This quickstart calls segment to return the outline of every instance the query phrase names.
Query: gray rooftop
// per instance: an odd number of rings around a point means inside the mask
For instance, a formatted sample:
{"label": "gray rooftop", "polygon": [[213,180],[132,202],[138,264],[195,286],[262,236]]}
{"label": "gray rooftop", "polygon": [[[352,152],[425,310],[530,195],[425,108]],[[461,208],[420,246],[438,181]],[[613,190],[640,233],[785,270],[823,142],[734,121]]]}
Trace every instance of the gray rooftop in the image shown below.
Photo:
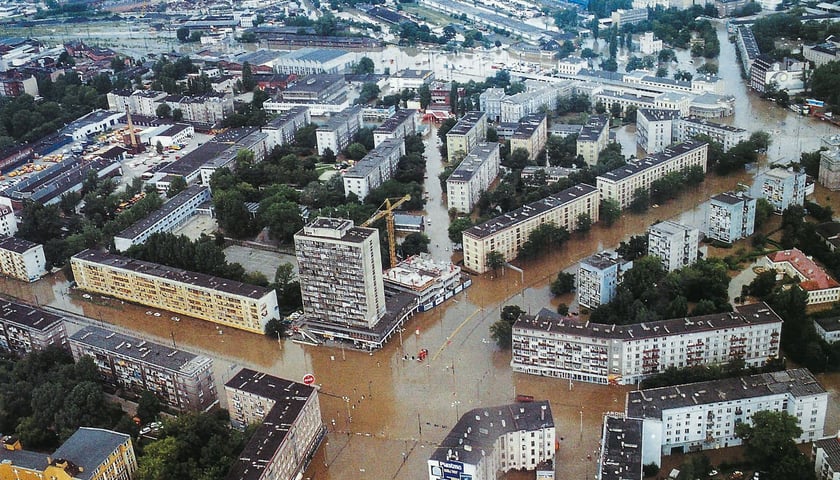
{"label": "gray rooftop", "polygon": [[580,261],[581,267],[585,265],[599,270],[603,270],[616,265],[622,265],[628,262],[614,252],[604,251],[592,255]]}
{"label": "gray rooftop", "polygon": [[274,407],[269,410],[261,424],[257,427],[248,443],[233,464],[226,478],[230,480],[256,480],[262,478],[266,465],[270,462],[310,397],[317,394],[314,388],[306,385],[248,369],[242,369],[229,381],[225,384],[225,388],[242,391],[275,401]]}
{"label": "gray rooftop", "polygon": [[601,475],[598,477],[602,480],[642,480],[642,420],[610,416],[606,416],[605,420],[600,469]]}
{"label": "gray rooftop", "polygon": [[[322,217],[318,217],[309,223],[300,231],[294,236],[309,239],[325,238],[336,239],[344,242],[355,243],[362,243],[370,236],[378,233],[378,230],[371,228],[354,226],[352,220],[338,218]],[[311,228],[335,230],[342,233],[341,237],[322,237],[318,235],[307,233]]]}
{"label": "gray rooftop", "polygon": [[818,440],[813,445],[814,448],[820,448],[824,450],[826,454],[826,460],[834,473],[840,472],[840,436],[835,435],[831,437]]}
{"label": "gray rooftop", "polygon": [[681,113],[677,110],[663,109],[652,109],[642,108],[637,111],[637,115],[641,115],[650,121],[657,121],[672,120],[679,117]]}
{"label": "gray rooftop", "polygon": [[344,178],[365,178],[373,171],[379,169],[384,162],[390,162],[391,156],[395,150],[400,150],[405,140],[401,137],[399,138],[387,138],[380,142],[378,146],[369,152],[351,168],[345,171]]}
{"label": "gray rooftop", "polygon": [[662,221],[655,224],[650,227],[649,231],[654,231],[661,232],[665,234],[681,234],[687,231],[695,230],[695,228],[674,222],[675,221],[665,220],[667,221]]}
{"label": "gray rooftop", "polygon": [[122,334],[95,326],[87,326],[70,337],[70,341],[79,344],[86,345],[107,351],[114,355],[163,368],[186,375],[194,375],[207,365],[212,363],[211,358],[201,355],[197,355],[167,346],[147,341],[140,338]]}
{"label": "gray rooftop", "polygon": [[829,332],[833,332],[840,331],[840,317],[828,317],[826,318],[815,318],[814,322],[820,326],[824,331]]}
{"label": "gray rooftop", "polygon": [[48,312],[37,307],[25,304],[4,300],[0,300],[0,321],[26,327],[32,329],[43,331],[62,321],[62,317]]}
{"label": "gray rooftop", "polygon": [[360,114],[362,109],[361,105],[355,105],[346,108],[340,112],[333,113],[323,125],[319,126],[317,130],[326,131],[336,130],[342,124],[347,122],[349,118],[358,117]]}
{"label": "gray rooftop", "polygon": [[46,454],[25,450],[8,450],[5,448],[0,448],[0,462],[5,463],[10,463],[15,466],[23,468],[26,468],[37,471],[43,471],[48,464],[48,455]]}
{"label": "gray rooftop", "polygon": [[251,65],[262,65],[271,63],[278,59],[282,54],[282,52],[264,49],[242,54],[235,58],[238,63],[242,63],[247,62]]}
{"label": "gray rooftop", "polygon": [[348,54],[346,50],[334,49],[302,48],[282,55],[280,56],[284,59],[288,59],[301,61],[316,62],[320,63],[327,62]]}
{"label": "gray rooftop", "polygon": [[494,155],[498,157],[499,143],[478,143],[469,153],[452,173],[446,181],[455,181],[464,182],[469,181],[480,167]]}
{"label": "gray rooftop", "polygon": [[115,236],[122,238],[133,239],[166,218],[182,206],[197,197],[202,196],[209,196],[209,187],[198,185],[192,185],[176,195],[165,203],[158,209],[152,212],[146,217],[141,219]]}
{"label": "gray rooftop", "polygon": [[444,461],[456,459],[449,456],[449,452],[457,456],[458,462],[477,464],[484,454],[490,455],[498,438],[508,433],[522,431],[535,431],[545,428],[553,428],[554,424],[550,405],[548,401],[538,401],[529,403],[519,403],[475,409],[466,412],[430,456],[431,460]]}
{"label": "gray rooftop", "polygon": [[525,116],[520,120],[516,129],[513,134],[513,138],[529,138],[535,134],[539,125],[546,121],[546,114],[542,113],[532,113]]}
{"label": "gray rooftop", "polygon": [[530,218],[544,213],[550,210],[574,201],[586,195],[599,192],[596,187],[586,184],[579,184],[538,201],[526,205],[512,212],[507,213],[465,230],[464,234],[477,239],[485,238],[513,225],[526,221]]}
{"label": "gray rooftop", "polygon": [[703,148],[708,143],[694,140],[690,140],[676,145],[671,145],[664,150],[639,160],[634,161],[618,168],[601,175],[597,178],[609,181],[617,181],[625,179],[645,171],[681,155],[688,153],[696,149]]}
{"label": "gray rooftop", "polygon": [[629,340],[662,337],[696,332],[713,331],[747,325],[781,324],[782,320],[764,302],[755,304],[745,305],[735,307],[735,312],[671,319],[627,325],[601,324],[581,321],[577,318],[565,316],[544,308],[536,316],[524,315],[515,323],[514,328],[538,331],[563,333],[596,338]]}
{"label": "gray rooftop", "polygon": [[401,125],[415,115],[415,111],[410,109],[403,109],[395,112],[395,114],[388,118],[374,130],[374,133],[378,133],[380,134],[393,132]]}
{"label": "gray rooftop", "polygon": [[725,192],[711,197],[711,201],[714,202],[723,203],[731,205],[736,205],[742,203],[751,199],[752,198],[742,192]]}
{"label": "gray rooftop", "polygon": [[73,476],[82,480],[90,479],[97,467],[107,460],[109,456],[121,445],[131,440],[130,436],[126,434],[95,428],[81,427],[55,451],[52,457],[54,461],[58,459],[66,459],[81,467],[82,471]]}
{"label": "gray rooftop", "polygon": [[693,117],[688,117],[686,118],[682,118],[681,121],[682,122],[699,125],[722,130],[729,132],[737,133],[746,132],[746,130],[738,127],[733,126],[709,121],[701,118]]}
{"label": "gray rooftop", "polygon": [[17,237],[10,236],[8,237],[3,237],[0,241],[0,249],[10,251],[15,253],[22,254],[40,245],[39,244]]}
{"label": "gray rooftop", "polygon": [[123,256],[88,249],[73,256],[71,260],[76,259],[106,266],[111,268],[131,271],[135,273],[183,283],[234,295],[256,299],[260,299],[274,290],[266,288],[200,273],[188,271],[160,264],[138,260]]}
{"label": "gray rooftop", "polygon": [[464,135],[476,126],[480,119],[485,116],[485,112],[477,111],[469,111],[451,128],[447,134],[447,136],[452,135]]}
{"label": "gray rooftop", "polygon": [[433,70],[402,69],[391,76],[397,78],[412,79],[423,79],[433,74]]}
{"label": "gray rooftop", "polygon": [[344,75],[336,74],[315,74],[307,76],[301,80],[296,81],[293,85],[288,86],[285,91],[290,93],[299,92],[319,93],[339,82],[343,84],[345,82]]}
{"label": "gray rooftop", "polygon": [[210,140],[159,171],[165,174],[184,176],[188,176],[199,170],[202,165],[212,160],[231,146],[228,144]]}
{"label": "gray rooftop", "polygon": [[307,107],[299,106],[298,107],[294,107],[287,111],[281,113],[275,117],[268,121],[264,129],[278,129],[283,127],[287,123],[291,121],[300,114],[304,114],[308,109]]}
{"label": "gray rooftop", "polygon": [[580,141],[592,141],[596,140],[604,129],[608,128],[609,118],[607,115],[591,115],[587,122],[582,128],[577,139]]}
{"label": "gray rooftop", "polygon": [[628,392],[626,409],[628,417],[639,418],[653,418],[662,419],[663,411],[699,405],[705,405],[788,393],[794,397],[805,397],[815,395],[826,394],[825,390],[807,369],[802,368],[754,375],[657,388]]}

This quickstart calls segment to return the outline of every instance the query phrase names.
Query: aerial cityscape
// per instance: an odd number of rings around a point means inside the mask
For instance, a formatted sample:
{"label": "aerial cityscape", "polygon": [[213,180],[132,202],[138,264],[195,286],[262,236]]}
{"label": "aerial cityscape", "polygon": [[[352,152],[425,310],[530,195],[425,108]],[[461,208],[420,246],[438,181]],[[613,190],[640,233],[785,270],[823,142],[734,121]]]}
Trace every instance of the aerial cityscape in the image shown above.
{"label": "aerial cityscape", "polygon": [[526,0],[472,2],[464,0],[195,0],[6,0],[0,7],[0,465],[0,480],[305,480],[371,479],[840,480],[840,219],[840,118],[840,2],[791,0]]}

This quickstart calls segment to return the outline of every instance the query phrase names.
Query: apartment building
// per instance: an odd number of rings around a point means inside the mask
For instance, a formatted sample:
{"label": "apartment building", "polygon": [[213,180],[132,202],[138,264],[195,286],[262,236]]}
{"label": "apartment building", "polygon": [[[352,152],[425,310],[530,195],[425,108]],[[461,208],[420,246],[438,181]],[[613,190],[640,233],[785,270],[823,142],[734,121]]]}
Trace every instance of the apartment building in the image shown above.
{"label": "apartment building", "polygon": [[648,18],[648,12],[646,8],[635,8],[631,9],[619,9],[611,13],[611,18],[613,25],[620,29],[623,25],[630,25],[646,21]]}
{"label": "apartment building", "polygon": [[344,172],[343,178],[344,189],[345,195],[355,194],[360,201],[364,200],[370,192],[392,178],[400,160],[405,153],[405,142],[403,136],[394,138],[386,138],[380,141],[378,145],[353,166]]}
{"label": "apartment building", "polygon": [[699,135],[704,135],[708,136],[713,140],[722,145],[724,153],[739,143],[748,140],[750,135],[748,131],[737,127],[713,122],[704,119],[693,117],[686,117],[684,118],[675,119],[675,141],[682,142],[692,139]]}
{"label": "apartment building", "polygon": [[785,275],[798,280],[800,288],[807,293],[807,301],[808,305],[837,302],[840,298],[840,284],[812,259],[796,248],[774,252],[763,257],[763,262],[768,270],[775,270],[777,274],[777,279],[781,280]]}
{"label": "apartment building", "polygon": [[177,349],[91,325],[83,328],[69,337],[68,344],[76,362],[86,355],[92,358],[103,381],[115,387],[137,394],[145,390],[154,393],[163,405],[178,411],[204,411],[216,404],[218,399],[212,371],[213,363],[209,357],[188,353]]}
{"label": "apartment building", "polygon": [[268,321],[280,317],[275,290],[166,266],[88,249],[71,257],[71,265],[76,282],[80,289],[194,317],[230,327],[263,334]]}
{"label": "apartment building", "polygon": [[428,461],[429,480],[460,479],[469,478],[475,480],[495,480],[498,472],[506,472],[512,470],[535,470],[541,462],[554,459],[556,433],[549,401],[537,401],[529,403],[518,403],[470,410],[464,414],[431,455]]}
{"label": "apartment building", "polygon": [[749,26],[738,26],[736,33],[736,46],[740,54],[742,72],[749,78],[752,65],[761,53],[759,49],[752,30]]}
{"label": "apartment building", "polygon": [[840,149],[836,148],[820,151],[820,165],[818,177],[819,183],[832,191],[840,190]]}
{"label": "apartment building", "polygon": [[691,140],[671,146],[660,152],[632,162],[597,177],[597,186],[603,198],[615,200],[619,203],[622,209],[627,208],[634,199],[635,192],[639,189],[649,190],[652,183],[670,173],[679,172],[693,166],[699,166],[706,173],[708,143]]}
{"label": "apartment building", "polygon": [[751,367],[762,367],[767,360],[778,357],[782,320],[764,303],[737,306],[733,312],[664,320],[631,325],[616,325],[585,322],[544,309],[534,316],[524,315],[514,323],[512,369],[517,372],[603,384],[633,384],[673,367],[680,368],[710,364],[725,364],[736,359]]}
{"label": "apartment building", "polygon": [[811,457],[814,462],[816,478],[820,480],[840,480],[840,433],[833,436],[815,441],[812,445],[812,452]]}
{"label": "apartment building", "polygon": [[234,105],[233,96],[228,94],[213,92],[198,96],[192,96],[170,95],[161,100],[159,104],[167,104],[173,110],[178,109],[182,112],[183,120],[211,125],[221,122],[230,115],[234,113]]}
{"label": "apartment building", "polygon": [[351,142],[353,137],[363,124],[362,111],[362,106],[356,105],[347,108],[339,113],[332,115],[324,125],[318,127],[316,131],[317,147],[319,155],[323,155],[325,150],[328,148],[337,154],[343,151]]}
{"label": "apartment building", "polygon": [[258,424],[251,438],[233,464],[226,477],[230,480],[292,480],[301,476],[327,433],[322,421],[317,389],[313,387],[248,369],[242,369],[224,385],[228,408],[234,428],[243,429],[249,425]]}
{"label": "apartment building", "polygon": [[643,466],[659,460],[659,455],[655,455],[650,459],[646,458],[642,430],[643,422],[639,419],[626,418],[622,413],[612,412],[604,415],[604,420],[599,453],[597,480],[640,480],[644,479]]}
{"label": "apartment building", "polygon": [[110,111],[126,112],[151,117],[156,117],[156,110],[162,100],[167,97],[167,93],[162,91],[144,90],[113,90],[106,95]]}
{"label": "apartment building", "polygon": [[34,243],[24,239],[10,236],[0,239],[0,273],[9,277],[28,282],[32,282],[36,281],[46,274],[46,263],[43,245]]}
{"label": "apartment building", "polygon": [[334,325],[367,328],[372,328],[382,319],[386,310],[378,229],[355,227],[351,220],[319,217],[306,225],[294,238],[305,315],[318,321]]}
{"label": "apartment building", "polygon": [[633,263],[625,260],[616,253],[605,251],[587,257],[580,262],[576,277],[578,303],[581,307],[594,308],[610,302],[615,295],[617,285],[621,283],[624,273],[632,267]]}
{"label": "apartment building", "polygon": [[557,67],[558,74],[563,75],[577,75],[583,70],[589,67],[588,60],[575,56],[570,56],[562,59],[558,60]]}
{"label": "apartment building", "polygon": [[478,143],[461,162],[446,181],[447,195],[447,210],[454,209],[461,213],[470,213],[483,192],[495,181],[498,175],[500,166],[500,151],[498,143]]}
{"label": "apartment building", "polygon": [[510,150],[512,152],[519,148],[525,149],[528,153],[528,160],[534,160],[545,147],[547,140],[547,116],[543,113],[531,113],[523,117],[519,122],[510,140]]}
{"label": "apartment building", "polygon": [[673,131],[674,127],[674,120],[679,118],[679,111],[675,110],[664,110],[643,108],[637,111],[637,130],[636,135],[637,143],[643,150],[649,154],[663,151],[672,143],[675,136]]}
{"label": "apartment building", "polygon": [[461,158],[470,152],[475,145],[486,140],[487,121],[487,117],[484,112],[476,111],[471,111],[466,113],[446,135],[447,149],[447,161],[452,162],[457,158]]}
{"label": "apartment building", "polygon": [[390,138],[403,138],[416,133],[416,114],[415,110],[409,109],[403,109],[397,111],[373,131],[374,143],[375,148],[384,140]]}
{"label": "apartment building", "polygon": [[692,264],[698,259],[699,230],[694,228],[671,221],[661,221],[651,226],[648,230],[648,255],[658,257],[666,272],[671,272]]}
{"label": "apartment building", "polygon": [[308,107],[297,106],[279,114],[267,122],[267,123],[262,129],[268,136],[267,145],[267,149],[270,153],[275,146],[285,145],[294,142],[294,136],[298,129],[311,123],[311,117]]}
{"label": "apartment building", "polygon": [[768,86],[775,85],[778,90],[788,90],[791,94],[802,92],[805,87],[805,82],[810,66],[808,61],[799,61],[795,59],[786,57],[778,62],[768,55],[760,54],[754,59],[749,72],[749,87],[759,93],[765,93]]}
{"label": "apartment building", "polygon": [[549,84],[541,83],[535,85],[529,85],[525,92],[502,97],[499,101],[500,122],[517,122],[523,117],[530,114],[538,113],[542,110],[551,110],[556,107],[558,97],[570,95],[573,89],[573,82],[567,80]]}
{"label": "apartment building", "polygon": [[477,273],[487,272],[486,256],[488,252],[495,251],[502,253],[507,261],[515,259],[522,244],[527,241],[531,232],[540,225],[547,223],[572,231],[576,229],[579,215],[588,214],[593,223],[598,221],[599,209],[599,193],[595,187],[585,184],[579,184],[540,200],[465,230],[462,235],[462,243],[464,251],[464,268]]}
{"label": "apartment building", "polygon": [[98,428],[81,427],[56,450],[51,454],[24,450],[18,437],[4,436],[0,448],[0,478],[5,479],[105,480],[131,480],[135,475],[138,466],[130,435]]}
{"label": "apartment building", "polygon": [[308,76],[304,79],[296,82],[280,92],[278,97],[264,102],[263,107],[267,113],[277,113],[290,110],[297,107],[305,107],[309,109],[311,115],[317,116],[322,115],[330,115],[340,112],[349,106],[347,83],[342,75],[319,74]]}
{"label": "apartment building", "polygon": [[639,50],[644,55],[656,55],[663,49],[663,41],[659,39],[654,39],[654,32],[649,31],[639,35]]}
{"label": "apartment building", "polygon": [[496,123],[500,122],[501,116],[501,101],[507,96],[503,88],[498,88],[492,87],[487,89],[479,95],[479,109],[486,113],[489,121]]}
{"label": "apartment building", "polygon": [[599,154],[606,147],[609,140],[609,117],[606,115],[591,115],[582,129],[577,139],[576,149],[578,156],[582,156],[587,165],[594,165],[597,163]]}
{"label": "apartment building", "polygon": [[740,445],[743,440],[735,435],[735,426],[743,422],[749,423],[753,414],[760,411],[786,412],[796,418],[798,425],[802,430],[802,435],[794,440],[801,443],[813,441],[823,436],[828,394],[807,369],[795,369],[783,371],[635,391],[628,393],[626,407],[626,416],[642,419],[645,439],[659,445],[663,455],[716,448],[722,448]]}
{"label": "apartment building", "polygon": [[7,199],[8,204],[0,203],[0,236],[6,236],[10,237],[15,235],[17,231],[17,223],[14,212],[11,206],[11,201]]}
{"label": "apartment building", "polygon": [[62,317],[33,306],[6,300],[0,300],[0,349],[11,354],[22,356],[34,351],[39,351],[51,346],[67,349],[67,335]]}
{"label": "apartment building", "polygon": [[415,90],[434,81],[435,77],[433,70],[411,69],[402,69],[391,75],[389,79],[392,90],[396,92],[400,92],[405,89]]}
{"label": "apartment building", "polygon": [[773,207],[775,213],[780,214],[789,207],[794,205],[801,206],[804,204],[806,175],[791,169],[775,168],[761,174],[753,186],[752,194],[756,197],[766,199]]}
{"label": "apartment building", "polygon": [[171,198],[158,209],[121,232],[114,237],[114,244],[117,251],[123,252],[132,246],[142,244],[154,233],[171,232],[185,223],[197,213],[200,206],[211,199],[209,187],[194,184]]}
{"label": "apartment building", "polygon": [[705,224],[707,229],[706,234],[709,238],[727,243],[731,243],[739,239],[747,237],[754,233],[756,199],[746,195],[742,192],[725,192],[711,198],[706,214]]}

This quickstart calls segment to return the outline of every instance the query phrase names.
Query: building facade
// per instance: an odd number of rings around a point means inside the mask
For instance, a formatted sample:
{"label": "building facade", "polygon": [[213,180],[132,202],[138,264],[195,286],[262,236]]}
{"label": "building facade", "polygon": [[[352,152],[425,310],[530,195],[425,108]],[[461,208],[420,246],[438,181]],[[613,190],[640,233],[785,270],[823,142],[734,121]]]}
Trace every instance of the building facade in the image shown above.
{"label": "building facade", "polygon": [[249,425],[258,424],[251,438],[233,464],[225,479],[231,480],[294,480],[302,475],[326,434],[326,429],[321,420],[321,410],[316,388],[248,369],[242,369],[224,385],[232,425],[236,428],[243,429]]}
{"label": "building facade", "polygon": [[540,463],[554,459],[556,433],[549,401],[538,401],[530,403],[519,403],[471,410],[464,414],[428,459],[428,480],[462,479],[469,478],[475,480],[495,480],[498,473],[517,469],[535,470]]}
{"label": "building facade", "polygon": [[416,111],[409,109],[403,109],[397,111],[373,131],[374,145],[376,147],[384,140],[388,138],[403,138],[416,133]]}
{"label": "building facade", "polygon": [[742,192],[726,192],[712,197],[706,212],[706,235],[712,239],[727,243],[731,243],[739,239],[747,237],[754,233],[754,228],[756,204],[756,199],[746,195]]}
{"label": "building facade", "polygon": [[830,317],[826,318],[814,318],[814,326],[817,334],[827,342],[832,343],[840,341],[840,317]]}
{"label": "building facade", "polygon": [[763,260],[766,267],[777,272],[777,280],[781,280],[785,275],[798,280],[800,288],[807,293],[807,301],[808,305],[837,302],[840,298],[840,284],[812,259],[796,248],[779,251],[766,255]]}
{"label": "building facade", "polygon": [[295,133],[300,128],[311,123],[311,116],[307,107],[298,106],[281,113],[273,119],[269,120],[262,130],[268,135],[267,146],[268,152],[272,151],[274,147],[288,144],[293,142]]}
{"label": "building facade", "polygon": [[708,143],[692,140],[671,146],[663,151],[625,165],[597,177],[597,186],[602,198],[616,200],[622,209],[627,208],[635,197],[636,191],[640,189],[649,190],[652,183],[670,173],[679,172],[694,166],[701,167],[704,174],[706,172]]}
{"label": "building facade", "polygon": [[669,146],[673,141],[674,134],[673,129],[673,120],[679,118],[679,112],[675,110],[643,109],[637,110],[637,129],[636,136],[638,145],[649,154],[660,152]]}
{"label": "building facade", "polygon": [[633,264],[621,258],[617,253],[606,251],[589,256],[580,262],[576,276],[577,295],[578,303],[581,307],[594,308],[610,302],[615,294],[617,285],[621,283],[624,273],[631,268]]}
{"label": "building facade", "polygon": [[449,131],[446,135],[447,151],[447,161],[451,162],[457,158],[461,158],[469,153],[475,145],[486,140],[487,122],[487,116],[484,112],[476,111],[472,111],[466,113]]}
{"label": "building facade", "polygon": [[171,232],[185,223],[196,214],[200,205],[211,200],[209,186],[193,185],[171,198],[158,209],[121,232],[114,237],[114,244],[116,249],[122,252],[134,245],[143,244],[153,233]]}
{"label": "building facade", "polygon": [[725,153],[739,143],[749,139],[749,131],[733,126],[707,121],[708,120],[692,117],[675,119],[675,141],[682,142],[692,139],[699,135],[707,135],[713,140],[721,144]]}
{"label": "building facade", "polygon": [[279,73],[301,75],[322,74],[341,74],[347,71],[355,61],[355,53],[337,49],[302,48],[278,56],[274,63],[274,70]]}
{"label": "building facade", "polygon": [[658,257],[665,271],[669,272],[677,270],[696,262],[698,255],[699,230],[688,226],[682,225],[672,221],[661,221],[651,226],[648,230],[648,255]]}
{"label": "building facade", "polygon": [[778,168],[774,168],[760,175],[753,187],[753,196],[767,200],[773,207],[775,213],[780,214],[786,209],[791,206],[801,206],[804,204],[806,175],[791,169]]}
{"label": "building facade", "polygon": [[387,138],[380,141],[378,145],[353,166],[345,171],[343,178],[344,190],[346,195],[355,194],[360,201],[364,200],[370,192],[392,178],[400,160],[405,153],[405,143],[403,137]]}
{"label": "building facade", "polygon": [[470,213],[483,192],[494,182],[498,175],[500,164],[499,143],[478,143],[461,162],[446,181],[447,195],[447,210],[454,209],[461,213]]}
{"label": "building facade", "polygon": [[494,251],[501,253],[507,261],[516,258],[520,248],[535,228],[545,223],[551,223],[558,227],[565,228],[569,231],[574,231],[577,226],[578,217],[583,214],[587,214],[593,223],[598,222],[599,208],[599,195],[597,189],[591,185],[579,184],[538,201],[465,230],[462,235],[465,269],[481,274],[488,270],[486,259],[489,252]]}
{"label": "building facade", "polygon": [[17,237],[10,237],[0,238],[0,273],[9,277],[28,282],[33,282],[39,279],[46,274],[46,263],[43,245],[34,243]]}
{"label": "building facade", "polygon": [[299,275],[305,315],[326,323],[366,328],[373,328],[382,318],[386,310],[378,230],[368,228],[355,227],[351,220],[320,217],[309,223],[294,237],[296,254],[299,266]]}
{"label": "building facade", "polygon": [[529,160],[534,160],[545,147],[547,140],[547,116],[543,113],[531,113],[523,117],[519,122],[510,140],[510,151],[512,152],[519,148],[521,148],[527,151]]}
{"label": "building facade", "polygon": [[796,418],[803,434],[794,440],[801,443],[813,441],[823,436],[828,394],[807,369],[794,369],[748,376],[634,391],[627,395],[626,416],[643,420],[646,441],[659,443],[662,455],[716,448],[722,448],[740,445],[743,441],[735,435],[735,426],[743,422],[749,423],[754,413],[761,411],[786,412]]}
{"label": "building facade", "polygon": [[35,351],[39,351],[51,346],[67,349],[67,335],[62,317],[33,306],[2,299],[0,303],[0,348],[4,351],[15,355],[22,356]]}
{"label": "building facade", "polygon": [[158,264],[91,250],[86,250],[71,257],[71,265],[77,285],[80,289],[206,320],[225,326],[263,334],[268,320],[279,318],[279,309],[275,290],[199,273],[187,271]]}
{"label": "building facade", "polygon": [[820,165],[818,177],[819,183],[832,191],[840,190],[840,149],[835,148],[826,150],[820,152]]}
{"label": "building facade", "polygon": [[820,480],[840,480],[840,435],[837,435],[815,441],[812,445],[812,453],[811,457],[814,462],[816,478]]}
{"label": "building facade", "polygon": [[213,363],[209,357],[189,353],[134,337],[90,325],[70,336],[68,342],[75,361],[87,356],[92,357],[102,381],[117,388],[121,388],[138,395],[143,391],[150,391],[166,406],[177,411],[205,411],[219,402],[212,373]]}
{"label": "building facade", "polygon": [[362,112],[362,107],[358,105],[349,107],[341,112],[332,115],[324,125],[318,127],[316,131],[317,146],[319,155],[323,155],[325,150],[328,148],[336,155],[345,149],[350,143],[354,135],[361,127],[363,123]]}
{"label": "building facade", "polygon": [[577,139],[576,150],[578,156],[582,156],[587,165],[593,165],[597,164],[599,153],[606,148],[609,138],[609,117],[606,115],[591,115],[582,129]]}
{"label": "building facade", "polygon": [[[10,237],[15,235],[17,231],[17,223],[13,209],[11,205],[11,201],[7,199],[8,204],[0,203],[0,236],[8,236]],[[5,197],[0,197],[1,198],[7,198]]]}

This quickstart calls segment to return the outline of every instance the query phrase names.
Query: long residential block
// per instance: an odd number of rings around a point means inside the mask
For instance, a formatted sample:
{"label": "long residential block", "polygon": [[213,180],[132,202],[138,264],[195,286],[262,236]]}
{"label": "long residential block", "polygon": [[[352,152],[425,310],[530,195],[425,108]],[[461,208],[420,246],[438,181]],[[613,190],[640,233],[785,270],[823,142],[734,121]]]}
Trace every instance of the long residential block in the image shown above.
{"label": "long residential block", "polygon": [[451,162],[455,159],[467,155],[479,142],[484,142],[486,138],[487,122],[487,116],[485,112],[477,111],[470,111],[465,114],[449,131],[446,135],[447,149],[447,161]]}
{"label": "long residential block", "polygon": [[523,315],[514,325],[512,369],[517,372],[604,384],[632,384],[673,367],[680,368],[711,364],[724,364],[734,360],[743,360],[747,366],[763,366],[768,359],[778,358],[782,319],[764,303],[737,306],[734,312],[665,320],[632,325],[616,325],[585,322],[544,309],[534,316]]}
{"label": "long residential block", "polygon": [[243,429],[249,425],[258,424],[253,435],[233,464],[225,478],[229,480],[292,480],[301,476],[318,448],[326,433],[322,420],[317,388],[248,369],[242,369],[224,385],[232,426]]}
{"label": "long residential block", "polygon": [[482,194],[498,176],[500,164],[500,151],[498,143],[478,143],[470,152],[453,172],[447,180],[447,204],[448,210],[454,209],[462,213],[470,213]]}
{"label": "long residential block", "polygon": [[363,126],[362,106],[356,105],[347,108],[340,112],[333,114],[325,124],[317,128],[316,135],[318,154],[322,156],[328,147],[334,154],[338,154],[348,146],[356,132]]}
{"label": "long residential block", "polygon": [[599,193],[595,187],[585,184],[579,184],[540,200],[465,230],[462,235],[462,243],[464,251],[464,267],[479,274],[487,271],[486,254],[492,251],[501,252],[506,260],[515,259],[523,243],[527,241],[532,231],[542,224],[550,223],[573,232],[576,229],[579,215],[588,214],[593,223],[598,221],[599,209]]}
{"label": "long residential block", "polygon": [[761,411],[786,412],[795,418],[803,433],[794,441],[809,442],[821,438],[823,434],[828,398],[828,393],[807,369],[795,369],[775,372],[674,386],[640,390],[628,393],[626,411],[628,417],[642,419],[646,442],[659,443],[662,455],[741,445],[742,440],[735,435],[735,427],[740,423],[751,423],[753,414]]}
{"label": "long residential block", "polygon": [[534,160],[545,146],[547,139],[547,116],[543,113],[533,113],[527,115],[520,120],[517,127],[510,140],[510,151],[512,152],[519,148],[525,149],[528,153],[529,160]]}
{"label": "long residential block", "polygon": [[7,276],[28,282],[33,282],[39,279],[46,274],[46,263],[43,245],[31,242],[22,238],[14,237],[5,237],[0,240],[0,273]]}
{"label": "long residential block", "polygon": [[713,140],[721,144],[725,153],[739,143],[749,139],[749,131],[733,126],[709,121],[704,119],[693,117],[675,119],[675,141],[680,142],[687,141],[699,135],[704,135],[708,136]]}
{"label": "long residential block", "polygon": [[403,137],[382,139],[379,144],[352,167],[345,172],[343,176],[344,190],[346,195],[352,193],[356,195],[360,201],[364,200],[370,192],[392,178],[396,170],[401,157],[405,154],[405,142]]}
{"label": "long residential block", "polygon": [[708,147],[708,143],[691,140],[680,144],[674,145],[661,152],[627,164],[597,177],[596,182],[602,198],[615,200],[619,203],[622,209],[627,208],[633,200],[635,192],[639,189],[649,190],[652,183],[670,173],[678,172],[693,166],[699,166],[706,173]]}
{"label": "long residential block", "polygon": [[311,123],[311,116],[308,108],[304,106],[297,106],[283,112],[271,119],[261,130],[268,135],[267,148],[269,152],[276,146],[288,144],[294,142],[294,137],[297,130],[302,127]]}
{"label": "long residential block", "polygon": [[183,314],[222,325],[262,334],[268,321],[280,317],[275,290],[221,278],[88,249],[71,257],[71,266],[77,284],[80,289],[107,295],[144,305]]}
{"label": "long residential block", "polygon": [[428,459],[428,480],[460,479],[489,480],[497,478],[497,473],[516,469],[535,470],[540,463],[554,459],[556,433],[549,401],[528,402],[474,409],[464,414]]}
{"label": "long residential block", "polygon": [[210,191],[208,186],[193,185],[176,195],[165,203],[158,209],[121,232],[114,237],[115,248],[119,251],[124,251],[134,245],[143,244],[153,233],[171,232],[188,221],[191,217],[197,213],[199,206],[210,200]]}
{"label": "long residential block", "polygon": [[67,335],[62,317],[51,313],[34,306],[6,300],[1,300],[0,305],[0,347],[3,351],[22,356],[33,351],[39,351],[51,346],[67,349]]}
{"label": "long residential block", "polygon": [[218,399],[212,372],[212,361],[209,357],[188,353],[180,350],[95,326],[87,326],[69,338],[70,349],[76,361],[87,355],[92,358],[102,379],[109,384],[138,394],[143,391],[152,391],[163,404],[178,411],[204,411],[217,403]]}
{"label": "long residential block", "polygon": [[395,112],[394,115],[388,118],[379,126],[373,131],[374,145],[376,147],[386,139],[391,138],[404,138],[416,132],[416,111],[411,109],[403,109]]}

